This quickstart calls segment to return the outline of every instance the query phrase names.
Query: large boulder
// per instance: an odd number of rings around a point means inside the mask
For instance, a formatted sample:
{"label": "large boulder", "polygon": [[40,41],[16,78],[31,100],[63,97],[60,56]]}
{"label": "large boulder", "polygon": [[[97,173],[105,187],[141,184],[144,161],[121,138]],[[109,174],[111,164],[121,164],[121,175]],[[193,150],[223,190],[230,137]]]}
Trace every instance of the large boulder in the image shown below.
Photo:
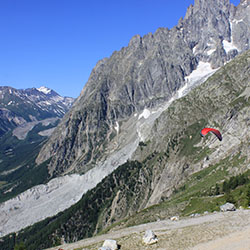
{"label": "large boulder", "polygon": [[117,243],[116,240],[108,239],[106,240],[105,240],[102,247],[98,249],[101,250],[118,250],[119,248]]}
{"label": "large boulder", "polygon": [[231,211],[235,211],[236,209],[235,205],[231,203],[227,203],[229,202],[225,203],[225,204],[220,206],[220,211],[222,212]]}
{"label": "large boulder", "polygon": [[158,239],[154,232],[152,230],[147,230],[145,233],[144,237],[143,235],[143,243],[147,245],[150,245],[158,242]]}

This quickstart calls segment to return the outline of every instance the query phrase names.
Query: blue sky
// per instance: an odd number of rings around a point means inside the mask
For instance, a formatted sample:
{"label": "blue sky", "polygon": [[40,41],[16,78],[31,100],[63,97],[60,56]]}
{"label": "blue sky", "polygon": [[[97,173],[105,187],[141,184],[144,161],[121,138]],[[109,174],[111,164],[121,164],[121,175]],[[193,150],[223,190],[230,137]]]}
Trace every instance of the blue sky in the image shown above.
{"label": "blue sky", "polygon": [[[112,52],[128,45],[130,39],[137,34],[142,36],[150,32],[154,33],[158,27],[166,27],[171,28],[176,25],[180,17],[184,17],[187,7],[195,1],[193,0],[80,0],[0,0],[0,86],[11,86],[15,88],[22,88],[39,87],[43,85],[53,89],[63,96],[77,97],[87,81],[92,69],[100,59],[111,56]],[[236,6],[241,0],[231,0]]]}

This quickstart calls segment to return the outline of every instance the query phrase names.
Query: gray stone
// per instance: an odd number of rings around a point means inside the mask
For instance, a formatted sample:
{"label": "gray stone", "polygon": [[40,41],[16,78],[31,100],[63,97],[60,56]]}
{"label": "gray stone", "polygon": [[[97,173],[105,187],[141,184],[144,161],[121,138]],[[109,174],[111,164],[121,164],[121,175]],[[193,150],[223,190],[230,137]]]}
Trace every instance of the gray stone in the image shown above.
{"label": "gray stone", "polygon": [[103,247],[107,250],[110,250],[108,249],[112,250],[116,250],[118,249],[118,245],[116,241],[117,240],[108,239],[106,240],[105,240],[102,247]]}
{"label": "gray stone", "polygon": [[178,221],[179,220],[179,216],[173,216],[169,219],[172,221]]}
{"label": "gray stone", "polygon": [[154,232],[152,230],[148,230],[144,233],[146,234],[143,236],[143,243],[147,245],[149,245],[154,244],[158,242],[158,239]]}
{"label": "gray stone", "polygon": [[[201,215],[198,213],[194,213],[189,216],[191,217],[199,217]],[[204,214],[205,214],[205,213],[204,212]]]}
{"label": "gray stone", "polygon": [[222,212],[231,211],[235,211],[236,209],[234,204],[230,203],[225,203],[225,204],[220,206],[220,211]]}

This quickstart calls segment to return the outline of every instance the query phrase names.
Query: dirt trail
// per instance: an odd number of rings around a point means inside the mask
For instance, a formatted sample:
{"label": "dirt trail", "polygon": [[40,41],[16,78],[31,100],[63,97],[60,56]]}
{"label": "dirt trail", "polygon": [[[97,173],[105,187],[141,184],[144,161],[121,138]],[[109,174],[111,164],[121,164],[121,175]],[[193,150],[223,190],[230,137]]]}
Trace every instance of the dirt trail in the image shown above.
{"label": "dirt trail", "polygon": [[[123,229],[106,234],[86,239],[73,243],[54,248],[50,248],[50,250],[56,250],[60,248],[67,250],[81,249],[96,250],[102,245],[105,239],[115,239],[121,247],[121,250],[148,250],[152,249],[161,250],[179,250],[183,249],[203,250],[207,249],[226,250],[234,249],[241,250],[250,249],[250,210],[238,210],[233,212],[215,213],[192,218],[184,218],[177,221],[165,220],[141,225]],[[154,231],[158,238],[158,243],[150,246],[145,246],[142,242],[142,237],[147,229],[150,229]]]}
{"label": "dirt trail", "polygon": [[215,249],[226,250],[230,249],[237,250],[249,250],[250,248],[250,227],[248,227],[239,232],[233,233],[227,236],[214,240],[215,241],[210,241],[206,243],[200,244],[193,248],[193,250],[202,250]]}

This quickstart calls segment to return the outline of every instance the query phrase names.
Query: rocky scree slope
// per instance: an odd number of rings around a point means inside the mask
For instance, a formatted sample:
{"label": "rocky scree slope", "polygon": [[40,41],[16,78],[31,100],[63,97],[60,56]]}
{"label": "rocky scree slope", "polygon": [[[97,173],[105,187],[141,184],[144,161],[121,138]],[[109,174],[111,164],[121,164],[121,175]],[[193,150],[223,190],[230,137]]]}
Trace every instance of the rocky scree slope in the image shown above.
{"label": "rocky scree slope", "polygon": [[45,146],[41,150],[36,160],[38,164],[50,159],[49,170],[51,177],[71,172],[85,173],[91,168],[103,162],[110,155],[110,151],[117,151],[127,143],[116,144],[122,132],[122,124],[145,108],[154,108],[167,102],[186,82],[185,78],[202,63],[207,63],[207,67],[218,68],[236,55],[249,49],[249,1],[243,1],[236,7],[226,0],[216,0],[212,1],[196,0],[194,6],[190,6],[184,18],[179,21],[178,25],[170,30],[166,28],[159,28],[154,34],[150,33],[142,37],[138,35],[133,37],[127,47],[113,53],[110,57],[99,61],[93,70],[88,81],[71,110],[64,118]]}
{"label": "rocky scree slope", "polygon": [[[250,85],[249,79],[250,69],[250,50],[224,66],[219,70],[203,84],[193,90],[184,97],[173,102],[167,110],[155,121],[150,140],[140,144],[131,160],[119,167],[110,175],[105,178],[93,189],[87,192],[77,204],[54,217],[48,219],[18,233],[17,239],[26,243],[29,249],[43,248],[58,244],[62,241],[69,242],[76,241],[82,238],[91,236],[125,218],[127,219],[120,226],[130,225],[131,219],[135,221],[140,212],[154,204],[159,204],[170,198],[174,190],[180,188],[193,173],[213,167],[224,169],[226,174],[220,177],[219,182],[228,176],[243,173],[250,168],[249,155],[249,107]],[[202,138],[199,133],[200,129],[205,126],[212,126],[220,129],[223,135],[222,143],[212,135]],[[172,212],[164,207],[155,214],[150,216],[154,219],[159,215],[165,218],[171,214],[185,209],[186,203],[180,204],[176,203]],[[11,238],[5,238],[4,242],[9,243]],[[231,161],[236,158],[241,161]],[[206,185],[207,191],[211,186]],[[202,178],[207,179],[206,174]]]}

